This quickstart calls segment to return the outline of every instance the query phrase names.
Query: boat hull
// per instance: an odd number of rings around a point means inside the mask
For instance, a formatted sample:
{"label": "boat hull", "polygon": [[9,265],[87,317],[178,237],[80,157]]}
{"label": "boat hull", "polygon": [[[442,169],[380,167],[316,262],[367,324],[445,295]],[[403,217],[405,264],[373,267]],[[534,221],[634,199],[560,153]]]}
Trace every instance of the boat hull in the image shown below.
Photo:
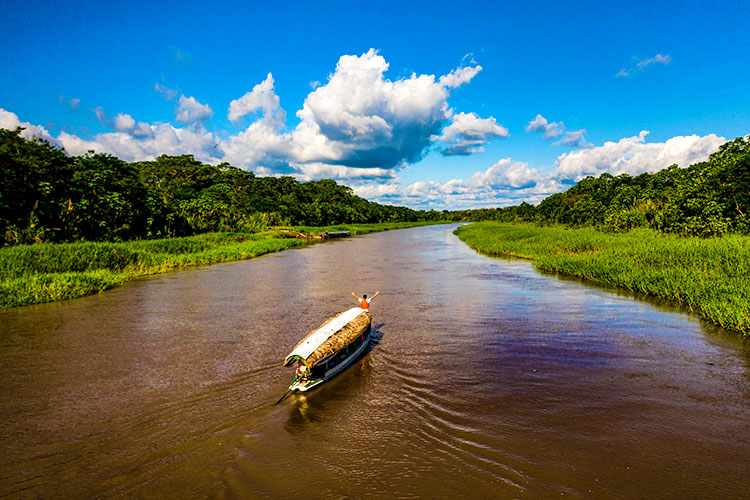
{"label": "boat hull", "polygon": [[367,349],[369,345],[371,334],[371,325],[368,325],[364,333],[365,338],[361,345],[353,352],[343,360],[335,365],[327,368],[321,376],[317,377],[301,378],[297,377],[292,383],[289,388],[289,390],[303,392],[308,391],[332,378],[342,371],[363,354]]}

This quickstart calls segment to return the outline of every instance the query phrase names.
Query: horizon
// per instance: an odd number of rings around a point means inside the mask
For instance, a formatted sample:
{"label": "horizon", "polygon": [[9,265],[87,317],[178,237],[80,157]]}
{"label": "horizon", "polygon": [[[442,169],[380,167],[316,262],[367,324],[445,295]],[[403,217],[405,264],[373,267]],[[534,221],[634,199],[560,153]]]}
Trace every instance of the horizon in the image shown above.
{"label": "horizon", "polygon": [[554,3],[498,5],[437,3],[381,4],[370,10],[344,3],[292,4],[281,11],[265,5],[140,4],[114,5],[8,1],[0,6],[6,28],[0,36],[0,66],[6,76],[0,83],[0,128],[22,127],[78,156],[92,149],[129,161],[150,160],[161,154],[189,154],[206,163],[228,163],[260,175],[290,175],[301,181],[331,178],[367,200],[419,209],[458,210],[534,204],[589,175],[654,172],[675,163],[682,167],[704,160],[723,143],[750,133],[750,94],[743,83],[750,79],[750,42],[743,25],[743,6],[738,2],[602,5],[586,2],[563,6]]}

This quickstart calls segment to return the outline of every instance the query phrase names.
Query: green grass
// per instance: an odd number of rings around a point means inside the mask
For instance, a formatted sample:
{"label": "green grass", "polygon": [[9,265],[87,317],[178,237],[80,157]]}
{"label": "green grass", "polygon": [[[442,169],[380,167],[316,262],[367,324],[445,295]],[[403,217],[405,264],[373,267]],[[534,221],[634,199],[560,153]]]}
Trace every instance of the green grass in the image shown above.
{"label": "green grass", "polygon": [[[242,260],[307,244],[307,241],[295,238],[293,233],[280,230],[272,230],[260,233],[210,233],[189,237],[114,243],[79,243],[57,244],[51,243],[0,248],[0,308],[6,308],[62,300],[98,293],[139,276],[161,273],[190,266]],[[295,231],[315,234],[328,230],[349,230],[354,234],[365,234],[370,232],[424,225],[424,223],[392,223],[386,224],[363,224],[313,228],[299,227],[289,228]]]}
{"label": "green grass", "polygon": [[42,244],[0,248],[0,307],[4,308],[73,298],[100,292],[138,276],[160,273],[188,266],[209,264],[250,258],[304,244],[303,240],[279,238],[261,234],[213,233],[191,237],[120,243],[98,243]]}
{"label": "green grass", "polygon": [[533,260],[536,268],[582,278],[594,282],[613,285],[652,296],[671,300],[706,319],[725,328],[750,335],[750,237],[736,236],[709,239],[689,238],[661,234],[649,229],[638,229],[626,234],[601,233],[589,228],[571,230],[560,227],[540,227],[529,225],[483,222],[460,227],[455,232],[460,239],[476,250],[489,255],[519,257]]}

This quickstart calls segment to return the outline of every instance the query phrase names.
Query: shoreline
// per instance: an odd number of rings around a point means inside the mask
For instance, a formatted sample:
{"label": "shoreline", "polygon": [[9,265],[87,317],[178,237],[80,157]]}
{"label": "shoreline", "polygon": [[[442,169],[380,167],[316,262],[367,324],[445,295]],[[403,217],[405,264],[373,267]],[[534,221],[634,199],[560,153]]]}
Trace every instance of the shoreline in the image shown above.
{"label": "shoreline", "polygon": [[[47,243],[0,248],[0,310],[77,298],[103,292],[138,277],[168,272],[189,267],[244,260],[301,246],[324,243],[325,239],[313,239],[313,235],[328,231],[350,231],[352,237],[375,232],[438,224],[446,222],[400,222],[372,224],[344,224],[325,227],[293,226],[256,233],[207,233],[186,237],[111,243],[107,242]],[[299,234],[309,235],[309,238],[298,238]]]}
{"label": "shoreline", "polygon": [[687,311],[718,326],[750,338],[750,277],[743,275],[741,270],[750,268],[750,237],[734,236],[707,239],[664,235],[648,229],[640,229],[620,234],[598,232],[591,228],[569,229],[556,226],[539,227],[529,224],[483,222],[462,226],[454,231],[460,240],[484,255],[520,258],[530,260],[538,269],[583,279],[594,283],[613,286],[676,303]]}

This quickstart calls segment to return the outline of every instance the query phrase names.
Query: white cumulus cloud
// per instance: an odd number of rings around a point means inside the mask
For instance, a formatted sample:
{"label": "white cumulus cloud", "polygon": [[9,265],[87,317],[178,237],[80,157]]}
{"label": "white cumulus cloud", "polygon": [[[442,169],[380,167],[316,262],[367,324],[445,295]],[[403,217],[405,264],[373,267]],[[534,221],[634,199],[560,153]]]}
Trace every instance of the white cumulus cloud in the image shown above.
{"label": "white cumulus cloud", "polygon": [[374,199],[376,198],[382,200],[391,197],[397,197],[401,195],[401,189],[398,183],[392,182],[387,183],[369,184],[357,186],[353,190],[354,194],[366,199]]}
{"label": "white cumulus cloud", "polygon": [[278,128],[260,120],[251,124],[243,131],[224,139],[221,143],[221,149],[224,153],[223,160],[235,166],[243,168],[256,170],[259,174],[286,173],[291,173],[289,165],[290,144],[288,134],[281,134]]}
{"label": "white cumulus cloud", "polygon": [[556,168],[555,173],[557,178],[576,182],[588,175],[597,176],[605,172],[615,175],[623,174],[636,175],[646,172],[655,172],[674,164],[684,167],[699,161],[703,161],[727,140],[712,133],[706,136],[676,136],[662,143],[647,143],[645,139],[649,132],[644,130],[637,136],[623,138],[616,142],[606,142],[601,146],[563,154],[559,156],[555,163]]}
{"label": "white cumulus cloud", "polygon": [[296,116],[302,121],[291,133],[292,161],[303,175],[310,175],[310,164],[342,165],[361,170],[363,175],[369,176],[373,169],[396,170],[421,159],[427,147],[431,145],[452,114],[447,101],[450,94],[449,89],[470,81],[482,68],[478,66],[458,69],[436,81],[434,75],[416,74],[394,81],[384,78],[389,64],[372,48],[361,56],[345,55],[340,58],[335,70],[326,83],[318,87],[308,95]]}
{"label": "white cumulus cloud", "polygon": [[21,136],[28,140],[38,137],[42,138],[51,142],[56,142],[49,132],[44,126],[34,125],[28,122],[22,122],[15,113],[0,108],[0,128],[11,130],[21,127],[25,129],[21,132]]}
{"label": "white cumulus cloud", "polygon": [[392,169],[376,167],[364,168],[354,168],[341,165],[335,165],[324,163],[315,162],[305,164],[301,174],[295,176],[301,180],[310,180],[324,178],[331,178],[345,181],[349,184],[353,184],[358,187],[361,183],[374,180],[378,182],[390,182],[396,179],[396,172]]}
{"label": "white cumulus cloud", "polygon": [[540,179],[540,173],[535,169],[529,169],[527,162],[514,162],[509,158],[505,158],[500,160],[485,171],[476,173],[472,176],[471,183],[475,188],[482,190],[513,189],[518,189],[534,187]]}
{"label": "white cumulus cloud", "polygon": [[286,117],[284,110],[280,106],[280,99],[276,94],[274,88],[274,80],[272,74],[268,73],[266,79],[253,87],[252,91],[248,92],[240,98],[232,101],[229,106],[228,117],[230,121],[235,122],[241,118],[256,111],[261,110],[263,114],[263,119],[267,121],[272,121],[277,124],[283,124]]}
{"label": "white cumulus cloud", "polygon": [[142,130],[137,132],[141,135],[136,135],[136,131],[103,133],[98,134],[91,140],[86,140],[79,137],[62,131],[57,140],[70,155],[83,155],[89,150],[112,154],[126,161],[140,161],[151,160],[162,154],[172,155],[193,154],[198,160],[216,164],[218,153],[215,147],[217,140],[213,134],[201,128],[190,127],[176,128],[169,124],[158,124],[148,126],[151,132],[147,134]]}
{"label": "white cumulus cloud", "polygon": [[478,171],[468,178],[455,178],[443,183],[434,181],[417,181],[401,190],[392,185],[380,189],[375,185],[366,185],[355,189],[356,193],[382,203],[392,203],[427,209],[463,209],[496,206],[518,205],[522,202],[537,203],[551,194],[561,191],[565,187],[555,179],[551,173],[539,171],[529,167],[527,163],[504,158],[483,171]]}
{"label": "white cumulus cloud", "polygon": [[176,119],[181,122],[186,123],[191,123],[198,122],[209,119],[213,115],[213,111],[208,104],[201,104],[193,97],[187,97],[181,94],[176,114]]}
{"label": "white cumulus cloud", "polygon": [[114,128],[119,131],[127,131],[131,130],[135,127],[136,123],[134,119],[128,114],[124,114],[120,113],[115,116],[114,121]]}
{"label": "white cumulus cloud", "polygon": [[294,133],[299,162],[317,161],[344,164],[355,167],[367,167],[378,166],[393,167],[404,161],[417,161],[430,142],[430,137],[437,133],[448,116],[447,91],[437,84],[432,75],[416,75],[392,82],[383,77],[388,65],[384,58],[372,49],[361,56],[342,56],[328,82],[309,94],[297,115],[302,122]]}
{"label": "white cumulus cloud", "polygon": [[492,117],[484,119],[480,118],[474,113],[461,113],[453,115],[451,124],[443,128],[441,136],[432,138],[449,145],[440,152],[446,156],[457,155],[466,155],[483,151],[483,145],[488,143],[491,139],[499,137],[508,137],[509,134],[507,128],[497,124],[496,119]]}
{"label": "white cumulus cloud", "polygon": [[534,119],[530,121],[526,128],[526,132],[541,132],[545,138],[551,139],[556,138],[563,134],[564,126],[562,122],[554,122],[550,123],[547,119],[540,114],[538,114]]}

